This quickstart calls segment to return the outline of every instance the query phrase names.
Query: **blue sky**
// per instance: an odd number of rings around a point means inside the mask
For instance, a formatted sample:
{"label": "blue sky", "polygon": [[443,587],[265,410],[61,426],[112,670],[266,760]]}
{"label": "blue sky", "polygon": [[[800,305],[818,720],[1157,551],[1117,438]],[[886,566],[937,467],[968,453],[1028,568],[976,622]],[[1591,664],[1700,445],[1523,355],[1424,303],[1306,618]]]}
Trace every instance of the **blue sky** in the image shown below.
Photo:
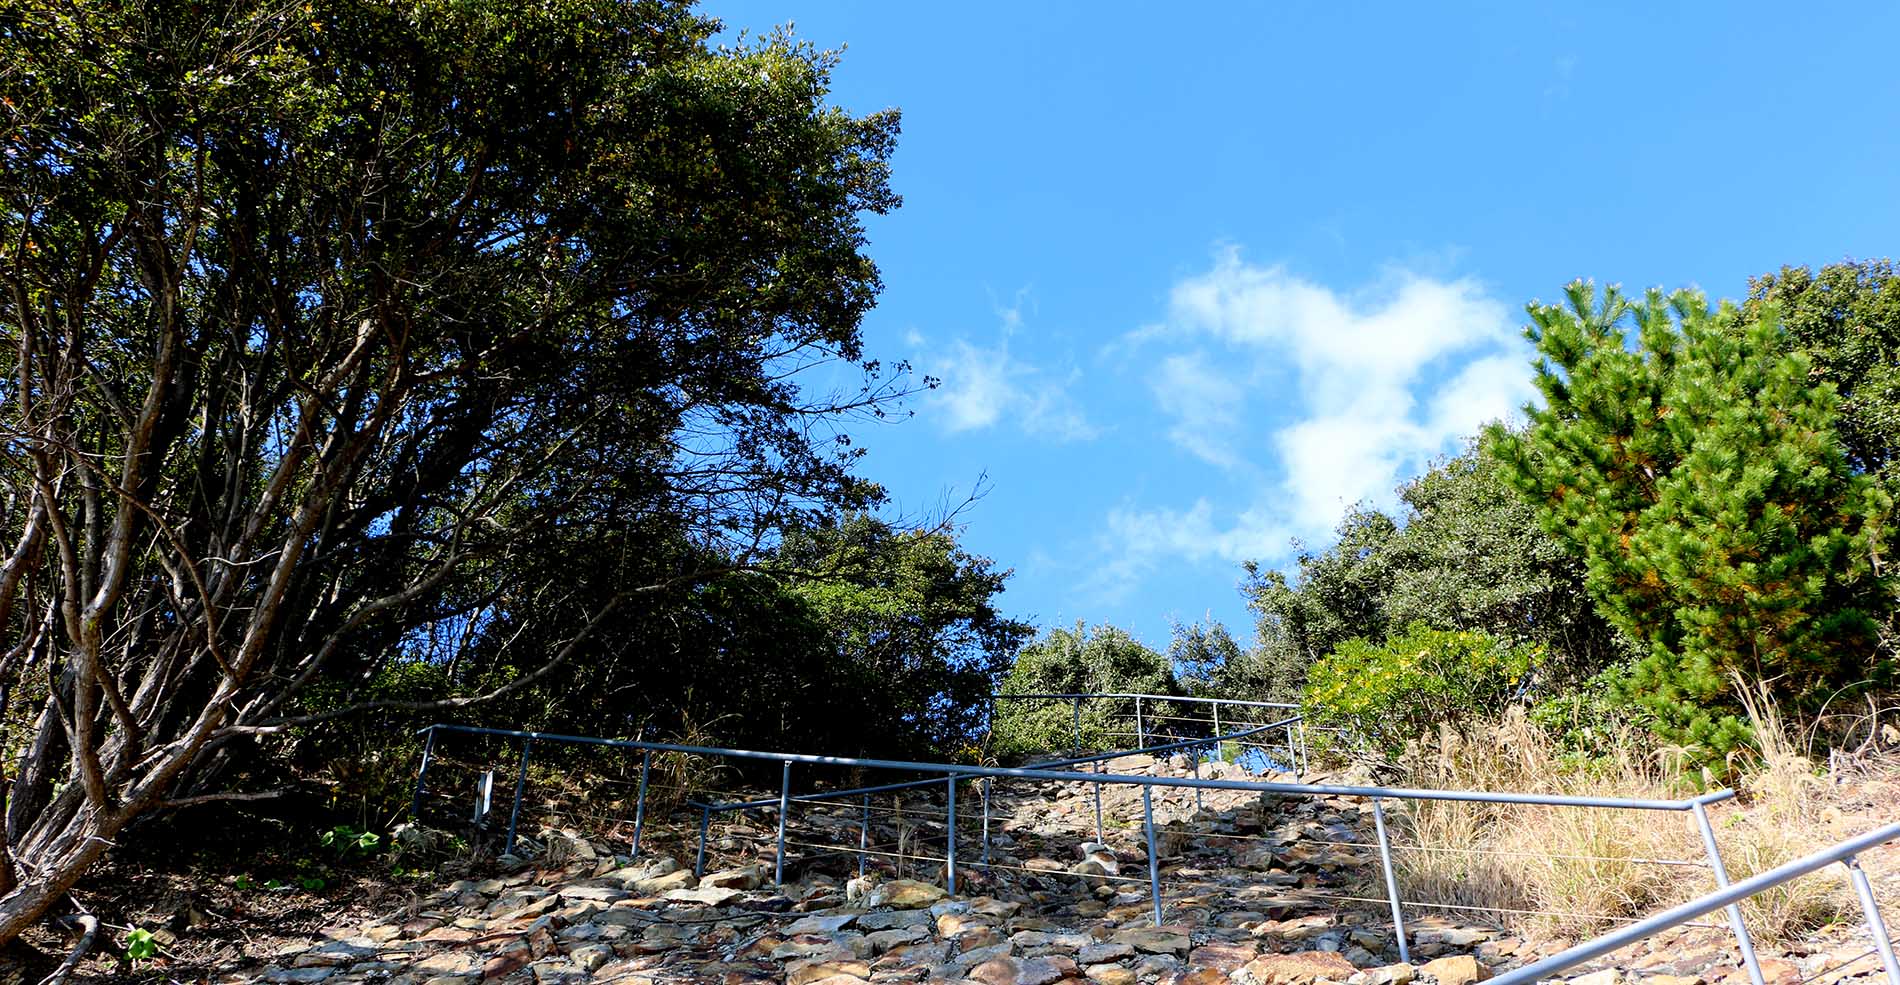
{"label": "blue sky", "polygon": [[1252,623],[1238,590],[1241,560],[1284,566],[1294,537],[1321,546],[1349,502],[1392,503],[1395,484],[1529,396],[1521,307],[1576,278],[1741,295],[1748,276],[1787,264],[1895,254],[1900,238],[1900,5],[1214,4],[926,4],[714,0],[704,10],[755,34],[787,22],[820,47],[846,46],[833,98],[855,112],[898,106],[905,116],[893,177],[906,206],[869,229],[887,289],[865,328],[868,350],[944,379],[905,423],[863,430],[868,468],[910,513],[926,512],[987,476],[990,492],[966,516],[965,545],[1015,570],[1003,607],[1042,626],[1109,621],[1163,646],[1172,620],[1220,619],[1246,640]]}

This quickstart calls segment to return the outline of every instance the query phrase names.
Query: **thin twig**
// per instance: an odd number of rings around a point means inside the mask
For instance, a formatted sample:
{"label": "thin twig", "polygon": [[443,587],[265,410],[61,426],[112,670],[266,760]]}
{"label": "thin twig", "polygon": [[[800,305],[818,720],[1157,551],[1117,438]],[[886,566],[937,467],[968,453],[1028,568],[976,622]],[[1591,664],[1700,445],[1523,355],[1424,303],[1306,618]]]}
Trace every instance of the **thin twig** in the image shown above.
{"label": "thin twig", "polygon": [[100,925],[98,918],[87,913],[69,919],[70,923],[81,930],[81,937],[67,957],[50,975],[40,981],[39,985],[56,985],[68,978],[86,954],[90,952],[95,942]]}

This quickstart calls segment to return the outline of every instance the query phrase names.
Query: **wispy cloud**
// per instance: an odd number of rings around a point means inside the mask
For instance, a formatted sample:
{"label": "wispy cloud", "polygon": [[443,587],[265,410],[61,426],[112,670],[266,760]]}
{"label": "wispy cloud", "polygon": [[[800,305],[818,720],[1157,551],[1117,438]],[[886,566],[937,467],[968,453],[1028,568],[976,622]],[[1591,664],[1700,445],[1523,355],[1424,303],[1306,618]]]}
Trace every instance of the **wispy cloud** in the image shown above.
{"label": "wispy cloud", "polygon": [[1101,430],[1089,421],[1074,393],[1083,376],[1079,366],[1057,371],[1039,365],[1012,352],[1013,338],[1023,325],[1027,294],[1020,290],[1008,305],[994,305],[999,322],[998,341],[987,346],[958,337],[936,352],[922,354],[917,361],[942,382],[924,401],[926,412],[949,434],[979,431],[1010,423],[1029,436],[1059,441],[1081,441],[1096,438]]}
{"label": "wispy cloud", "polygon": [[1210,361],[1205,352],[1196,350],[1164,357],[1150,377],[1149,384],[1158,406],[1176,421],[1168,435],[1177,444],[1203,460],[1222,467],[1230,467],[1240,463],[1238,449],[1232,447],[1231,440],[1240,430],[1244,394],[1240,383]]}
{"label": "wispy cloud", "polygon": [[1219,467],[1261,477],[1255,497],[1224,511],[1203,498],[1189,508],[1121,506],[1106,517],[1104,588],[1169,557],[1190,561],[1272,560],[1285,555],[1289,539],[1325,540],[1347,507],[1360,502],[1389,506],[1398,483],[1489,421],[1508,416],[1532,394],[1524,347],[1507,307],[1470,278],[1442,279],[1395,268],[1366,288],[1343,292],[1291,273],[1283,267],[1250,264],[1231,247],[1218,253],[1210,270],[1181,279],[1171,291],[1165,320],[1130,333],[1115,346],[1123,352],[1172,349],[1167,355],[1129,363],[1150,366],[1145,378],[1160,411],[1172,420],[1168,437],[1184,451]]}

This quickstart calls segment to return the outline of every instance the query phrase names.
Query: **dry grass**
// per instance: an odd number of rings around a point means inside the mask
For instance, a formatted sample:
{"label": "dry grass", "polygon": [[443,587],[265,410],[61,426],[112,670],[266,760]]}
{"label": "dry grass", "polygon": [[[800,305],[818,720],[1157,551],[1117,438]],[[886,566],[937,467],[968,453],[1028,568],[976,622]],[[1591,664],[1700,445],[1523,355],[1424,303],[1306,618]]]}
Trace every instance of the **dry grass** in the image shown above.
{"label": "dry grass", "polygon": [[[1407,899],[1518,911],[1539,911],[1539,915],[1503,913],[1504,923],[1572,936],[1600,932],[1620,918],[1641,916],[1712,890],[1704,846],[1692,814],[1673,812],[1431,802],[1410,804],[1399,862]],[[1461,733],[1449,729],[1408,751],[1403,764],[1406,786],[1673,800],[1685,795],[1679,771],[1668,753],[1646,753],[1628,736],[1586,767],[1567,762],[1548,737],[1515,712],[1497,724]],[[1741,802],[1718,805],[1711,813],[1731,879],[1763,871],[1844,836],[1821,822],[1828,790],[1769,702],[1756,693],[1746,700],[1763,748],[1737,765],[1743,777]],[[1785,885],[1745,903],[1745,919],[1758,939],[1784,941],[1827,921],[1852,902],[1838,874],[1823,872]]]}

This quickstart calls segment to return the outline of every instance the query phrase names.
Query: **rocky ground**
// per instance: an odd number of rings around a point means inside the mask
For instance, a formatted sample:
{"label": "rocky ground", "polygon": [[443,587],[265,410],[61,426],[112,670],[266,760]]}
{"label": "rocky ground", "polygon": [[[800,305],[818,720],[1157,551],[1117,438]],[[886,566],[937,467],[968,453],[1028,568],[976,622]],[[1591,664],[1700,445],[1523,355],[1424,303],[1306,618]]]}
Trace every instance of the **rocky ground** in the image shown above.
{"label": "rocky ground", "polygon": [[[1238,792],[1155,796],[1165,923],[1154,925],[1137,788],[1105,788],[1101,840],[1094,838],[1095,798],[1086,791],[1012,782],[995,790],[988,865],[980,864],[976,797],[959,804],[959,896],[942,890],[943,804],[877,812],[868,875],[856,876],[859,808],[800,807],[785,885],[771,885],[771,830],[742,822],[714,824],[709,874],[694,878],[692,844],[660,829],[649,840],[669,852],[631,860],[570,832],[543,830],[493,876],[459,880],[368,920],[341,920],[318,943],[227,965],[212,977],[229,982],[424,985],[584,982],[858,985],[868,982],[973,982],[997,985],[1085,984],[1392,985],[1467,985],[1552,950],[1558,942],[1520,937],[1456,911],[1408,914],[1412,962],[1400,964],[1378,876],[1367,805],[1347,799],[1262,799]],[[1624,950],[1611,964],[1575,972],[1580,985],[1746,985],[1726,930],[1689,926]],[[1837,939],[1765,956],[1771,985],[1877,977],[1866,939],[1843,928]],[[1132,757],[1107,765],[1115,773],[1183,773],[1188,764]]]}

